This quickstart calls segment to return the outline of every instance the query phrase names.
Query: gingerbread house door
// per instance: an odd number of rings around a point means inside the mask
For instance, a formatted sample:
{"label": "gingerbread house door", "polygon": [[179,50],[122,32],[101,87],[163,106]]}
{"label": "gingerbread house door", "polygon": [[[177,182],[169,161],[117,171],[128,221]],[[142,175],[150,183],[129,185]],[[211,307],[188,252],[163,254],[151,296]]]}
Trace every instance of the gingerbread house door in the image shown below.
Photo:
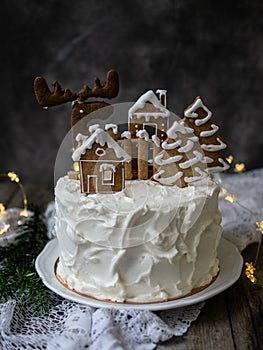
{"label": "gingerbread house door", "polygon": [[87,193],[97,193],[98,191],[98,176],[96,175],[87,175]]}

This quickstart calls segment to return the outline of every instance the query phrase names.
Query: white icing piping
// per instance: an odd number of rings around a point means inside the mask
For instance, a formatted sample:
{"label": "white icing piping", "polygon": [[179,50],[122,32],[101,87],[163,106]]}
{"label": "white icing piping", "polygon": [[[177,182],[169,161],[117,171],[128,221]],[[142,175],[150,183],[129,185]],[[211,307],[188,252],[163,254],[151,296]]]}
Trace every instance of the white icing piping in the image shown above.
{"label": "white icing piping", "polygon": [[99,144],[102,148],[106,143],[108,147],[113,149],[115,153],[118,158],[123,158],[123,161],[130,161],[131,159],[130,155],[127,154],[109,134],[100,128],[99,128],[95,130],[91,136],[87,137],[82,136],[78,134],[78,138],[79,138],[83,137],[83,143],[73,152],[72,157],[73,160],[76,161],[80,160],[81,155],[85,153],[87,149],[91,149],[93,144],[95,143]]}
{"label": "white icing piping", "polygon": [[195,156],[195,157],[188,160],[184,162],[179,164],[179,166],[181,169],[185,169],[188,168],[201,161],[203,156],[199,151],[193,151],[193,153]]}
{"label": "white icing piping", "polygon": [[197,118],[198,116],[198,114],[194,112],[199,108],[203,108],[207,115],[205,118],[196,120],[195,123],[195,125],[199,126],[204,124],[211,118],[212,114],[212,113],[203,103],[201,99],[202,98],[198,98],[191,107],[186,110],[185,111],[185,116],[188,118]]}
{"label": "white icing piping", "polygon": [[201,180],[207,176],[207,174],[201,170],[199,169],[201,168],[195,167],[194,169],[198,174],[199,172],[200,176],[184,177],[184,181],[187,183],[190,183],[196,181]]}
{"label": "white icing piping", "polygon": [[110,129],[112,129],[114,134],[117,134],[118,132],[118,126],[116,124],[110,123],[105,125],[105,129],[106,131]]}
{"label": "white icing piping", "polygon": [[218,158],[218,160],[222,165],[223,166],[209,167],[204,170],[209,174],[219,172],[221,172],[229,169],[229,167],[230,167],[228,163],[223,160],[222,158]]}
{"label": "white icing piping", "polygon": [[104,163],[100,165],[99,171],[102,172],[102,171],[107,169],[109,168],[113,170],[115,173],[116,171],[116,167],[112,164],[108,163]]}
{"label": "white icing piping", "polygon": [[162,153],[160,153],[160,154],[156,156],[154,160],[156,164],[161,166],[162,165],[170,164],[176,162],[180,161],[183,157],[182,155],[179,155],[167,158],[168,159],[163,159],[164,154]]}
{"label": "white icing piping", "polygon": [[[166,107],[167,103],[167,90],[161,89],[157,89],[156,92],[157,95],[158,93],[160,104],[161,102],[164,107]],[[162,103],[162,102],[162,97],[164,101],[164,103]]]}
{"label": "white icing piping", "polygon": [[160,170],[159,172],[153,175],[154,180],[155,180],[162,184],[167,185],[172,185],[174,183],[183,176],[183,172],[180,171],[175,174],[175,175],[168,177],[164,178],[160,176],[164,173],[166,172],[164,170]]}
{"label": "white icing piping", "polygon": [[88,129],[90,133],[92,133],[99,128],[100,128],[100,125],[99,124],[95,124],[88,127],[90,128]]}
{"label": "white icing piping", "polygon": [[213,163],[214,159],[210,157],[206,156],[205,155],[201,161],[203,163]]}
{"label": "white icing piping", "polygon": [[152,140],[154,143],[156,147],[160,147],[160,140],[157,135],[152,135]]}
{"label": "white icing piping", "polygon": [[121,138],[131,139],[131,133],[129,131],[125,131],[121,134]]}
{"label": "white icing piping", "polygon": [[176,148],[182,144],[182,140],[178,140],[178,141],[171,143],[167,143],[167,141],[164,141],[161,146],[163,146],[161,147],[165,150],[171,150]]}
{"label": "white icing piping", "polygon": [[226,144],[219,138],[216,138],[217,142],[219,142],[219,144],[218,145],[208,144],[210,145],[202,144],[201,147],[202,149],[206,151],[211,152],[222,150],[226,148]]}
{"label": "white icing piping", "polygon": [[89,136],[84,135],[80,133],[78,133],[75,139],[76,139],[77,142],[83,141],[82,142],[86,140]]}
{"label": "white icing piping", "polygon": [[146,123],[147,122],[150,122],[151,118],[157,119],[161,117],[162,118],[167,117],[166,115],[158,113],[151,112],[147,113],[143,112],[144,113],[135,113],[133,114],[133,118],[142,119],[140,118],[145,118]]}
{"label": "white icing piping", "polygon": [[178,150],[180,153],[184,153],[188,152],[193,148],[194,144],[194,142],[188,139],[186,145],[184,146],[179,148]]}
{"label": "white icing piping", "polygon": [[140,130],[137,130],[136,133],[136,137],[138,137],[142,139],[145,139],[145,141],[149,141],[149,136],[148,132],[144,129]]}
{"label": "white icing piping", "polygon": [[[157,113],[158,114],[156,118],[160,116],[163,117],[167,117],[171,114],[170,113],[160,102],[155,94],[152,90],[149,90],[149,91],[142,95],[137,101],[129,110],[128,114],[130,120],[130,118],[135,116],[137,110],[139,109],[143,109],[146,103],[149,102],[156,108],[160,110],[161,113]],[[144,113],[146,118],[150,118],[152,116],[156,117],[155,116],[156,113],[148,113]]]}
{"label": "white icing piping", "polygon": [[208,137],[214,135],[219,129],[219,127],[217,125],[213,124],[211,124],[211,126],[212,130],[202,131],[200,134],[201,137]]}
{"label": "white icing piping", "polygon": [[183,134],[193,133],[194,130],[191,128],[185,125],[183,122],[179,123],[176,120],[171,127],[167,130],[167,135],[169,138],[176,139],[177,137],[177,132],[181,132],[179,133]]}
{"label": "white icing piping", "polygon": [[200,139],[196,136],[191,136],[193,137],[189,137],[188,139],[194,142],[200,141],[198,140]]}
{"label": "white icing piping", "polygon": [[210,115],[208,114],[205,118],[201,119],[197,119],[195,120],[195,124],[196,126],[200,126],[206,123],[210,119],[212,114]]}

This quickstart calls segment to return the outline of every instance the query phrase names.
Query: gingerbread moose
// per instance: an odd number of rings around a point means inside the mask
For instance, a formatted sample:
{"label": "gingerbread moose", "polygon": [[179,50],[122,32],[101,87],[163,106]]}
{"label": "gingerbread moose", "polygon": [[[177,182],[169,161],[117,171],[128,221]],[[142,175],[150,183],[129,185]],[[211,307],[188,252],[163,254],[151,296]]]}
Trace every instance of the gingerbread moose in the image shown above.
{"label": "gingerbread moose", "polygon": [[[87,115],[101,108],[109,106],[111,105],[103,101],[95,101],[87,102],[86,100],[90,98],[102,98],[111,99],[117,96],[119,89],[119,80],[118,73],[112,69],[107,74],[105,84],[103,85],[98,77],[94,77],[94,85],[91,89],[88,85],[84,85],[82,89],[77,93],[73,92],[68,89],[63,90],[58,81],[53,81],[53,91],[50,91],[45,79],[42,77],[37,77],[34,81],[34,90],[38,103],[44,108],[51,107],[74,101],[72,106],[71,119],[72,135],[74,143],[76,135],[81,131],[83,131],[83,126],[86,126],[86,122],[81,123],[81,120]],[[105,108],[99,117],[102,119],[106,119],[111,113],[111,108]]]}

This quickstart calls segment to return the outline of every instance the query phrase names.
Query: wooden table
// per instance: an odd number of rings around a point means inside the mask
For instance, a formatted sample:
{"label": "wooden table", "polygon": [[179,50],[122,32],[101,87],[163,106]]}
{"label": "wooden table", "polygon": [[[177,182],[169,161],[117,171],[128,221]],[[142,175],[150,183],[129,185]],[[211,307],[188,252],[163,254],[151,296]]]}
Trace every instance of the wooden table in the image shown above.
{"label": "wooden table", "polygon": [[[197,320],[193,322],[187,333],[183,336],[179,337],[175,337],[164,343],[158,345],[157,350],[168,350],[172,349],[181,350],[196,350],[200,349],[208,350],[212,349],[221,350],[234,350],[263,349],[263,288],[253,286],[247,278],[242,274],[238,281],[226,291],[208,300],[202,310]],[[29,203],[39,206],[44,211],[48,202],[53,200],[53,187],[38,187],[34,185],[26,185],[25,187]],[[18,186],[7,181],[4,185],[1,181],[0,196],[0,202],[4,203],[6,207],[22,206],[22,196]],[[254,261],[257,244],[251,244],[243,253],[244,261]],[[260,259],[257,268],[263,271],[263,249],[261,249]],[[263,276],[261,276],[261,285],[263,285]]]}

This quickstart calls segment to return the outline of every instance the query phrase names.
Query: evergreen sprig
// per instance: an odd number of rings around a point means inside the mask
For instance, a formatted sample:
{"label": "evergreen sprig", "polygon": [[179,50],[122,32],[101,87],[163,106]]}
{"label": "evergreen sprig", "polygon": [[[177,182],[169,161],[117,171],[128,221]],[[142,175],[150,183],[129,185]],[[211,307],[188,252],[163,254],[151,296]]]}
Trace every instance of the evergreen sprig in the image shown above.
{"label": "evergreen sprig", "polygon": [[35,269],[35,260],[46,244],[48,240],[46,233],[46,226],[41,217],[41,215],[38,209],[34,207],[33,214],[24,224],[20,226],[21,234],[15,243],[4,247],[0,247],[0,302],[2,303],[11,299],[15,299],[23,297],[23,301],[26,307],[30,307],[32,314],[41,314],[47,311],[50,307],[52,302],[50,296],[50,292],[43,284]]}

